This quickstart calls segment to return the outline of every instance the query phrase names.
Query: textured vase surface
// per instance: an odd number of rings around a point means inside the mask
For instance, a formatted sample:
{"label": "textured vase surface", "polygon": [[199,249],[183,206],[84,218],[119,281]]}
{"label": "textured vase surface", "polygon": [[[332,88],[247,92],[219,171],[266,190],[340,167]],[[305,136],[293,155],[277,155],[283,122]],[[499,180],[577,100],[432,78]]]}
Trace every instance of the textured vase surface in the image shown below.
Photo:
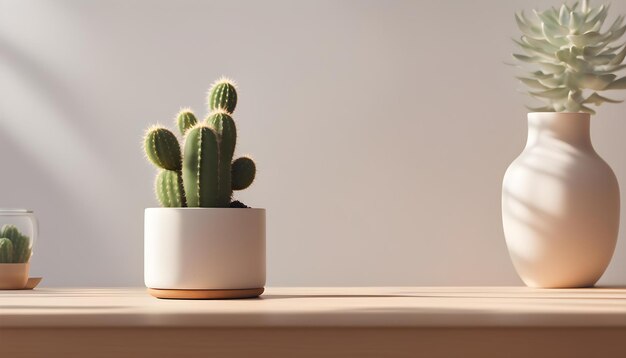
{"label": "textured vase surface", "polygon": [[523,151],[508,168],[504,176],[502,192],[502,208],[503,228],[510,256],[517,272],[527,286],[545,288],[586,287],[593,286],[602,275],[611,260],[615,247],[619,229],[620,199],[618,182],[610,166],[595,152],[590,139],[590,115],[583,113],[546,113],[528,113],[528,139]]}

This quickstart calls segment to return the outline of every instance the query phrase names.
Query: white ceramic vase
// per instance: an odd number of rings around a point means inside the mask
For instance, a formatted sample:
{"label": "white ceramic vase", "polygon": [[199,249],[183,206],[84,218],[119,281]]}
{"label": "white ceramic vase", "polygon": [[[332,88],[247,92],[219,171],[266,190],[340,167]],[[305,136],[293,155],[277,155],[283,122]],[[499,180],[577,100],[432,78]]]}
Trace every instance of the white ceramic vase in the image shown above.
{"label": "white ceramic vase", "polygon": [[508,168],[504,177],[502,192],[502,207],[503,227],[510,256],[519,275],[527,286],[545,288],[586,287],[593,286],[604,272],[612,257],[618,234],[620,209],[619,187],[615,176],[608,164],[595,152],[590,139],[590,115],[583,113],[546,113],[528,113],[528,139],[523,152]]}
{"label": "white ceramic vase", "polygon": [[253,297],[260,295],[263,291],[266,277],[265,224],[265,210],[249,208],[147,208],[145,212],[144,252],[145,256],[144,269],[145,283],[152,295],[161,298],[230,298]]}

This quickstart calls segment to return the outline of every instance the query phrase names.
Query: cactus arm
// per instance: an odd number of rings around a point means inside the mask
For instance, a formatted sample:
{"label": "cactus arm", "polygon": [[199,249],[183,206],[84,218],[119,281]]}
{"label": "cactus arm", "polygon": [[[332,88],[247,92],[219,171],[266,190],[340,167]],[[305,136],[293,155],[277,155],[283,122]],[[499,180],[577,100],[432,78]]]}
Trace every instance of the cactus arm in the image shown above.
{"label": "cactus arm", "polygon": [[197,124],[198,121],[193,113],[190,109],[183,109],[178,113],[176,121],[179,130],[181,135],[185,135],[188,130]]}
{"label": "cactus arm", "polygon": [[232,190],[241,190],[245,189],[251,185],[255,178],[256,172],[256,167],[255,163],[251,158],[247,157],[241,157],[232,162]]}
{"label": "cactus arm", "polygon": [[213,128],[218,136],[219,142],[219,154],[218,207],[228,207],[231,201],[232,194],[231,177],[231,165],[235,149],[237,137],[236,125],[232,117],[224,110],[218,109],[207,118],[206,123]]}
{"label": "cactus arm", "polygon": [[237,101],[237,95],[235,83],[227,78],[222,78],[214,83],[209,91],[208,99],[209,109],[211,112],[218,109],[223,109],[229,113],[233,113],[236,107]]}
{"label": "cactus arm", "polygon": [[190,207],[217,207],[218,203],[218,175],[219,155],[218,136],[212,128],[203,124],[200,124],[189,130],[185,141],[183,167],[182,173],[184,188],[186,194],[187,204]]}
{"label": "cactus arm", "polygon": [[186,207],[186,202],[182,182],[182,175],[180,172],[167,170],[161,170],[157,176],[155,182],[155,192],[159,201],[163,207]]}
{"label": "cactus arm", "polygon": [[11,240],[7,238],[0,238],[0,263],[13,263],[13,245]]}
{"label": "cactus arm", "polygon": [[158,167],[169,170],[177,171],[181,170],[182,163],[180,146],[176,137],[171,131],[161,127],[154,127],[149,129],[145,137],[144,144],[144,148],[148,159]]}
{"label": "cactus arm", "polygon": [[12,240],[13,248],[13,263],[25,263],[29,261],[31,255],[30,240],[28,236],[24,235],[20,235],[20,236]]}

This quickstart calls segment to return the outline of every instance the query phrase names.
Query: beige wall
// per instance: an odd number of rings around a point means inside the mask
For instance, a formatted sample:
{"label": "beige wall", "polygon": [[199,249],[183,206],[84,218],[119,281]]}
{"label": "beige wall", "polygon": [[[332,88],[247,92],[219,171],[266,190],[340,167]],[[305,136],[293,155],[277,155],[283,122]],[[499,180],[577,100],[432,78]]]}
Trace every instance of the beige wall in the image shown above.
{"label": "beige wall", "polygon": [[[525,140],[525,96],[519,93],[513,69],[503,65],[512,49],[510,38],[517,34],[512,15],[515,9],[547,6],[557,1],[178,1],[34,1],[0,0],[0,206],[34,208],[41,220],[41,235],[32,267],[50,285],[138,285],[142,283],[142,208],[156,205],[151,188],[155,170],[144,160],[140,143],[144,128],[155,122],[169,124],[180,106],[190,106],[204,116],[204,93],[212,80],[225,73],[240,83],[240,104],[236,113],[240,134],[239,153],[253,153],[260,169],[256,184],[237,197],[250,205],[268,208],[268,267],[269,285],[520,285],[510,263],[504,243],[500,219],[500,183],[507,165],[521,150]],[[593,124],[593,140],[599,153],[610,163],[626,189],[626,104],[602,108]],[[623,232],[613,261],[602,283],[626,284],[626,236]],[[626,13],[626,2],[613,1],[613,14]]]}

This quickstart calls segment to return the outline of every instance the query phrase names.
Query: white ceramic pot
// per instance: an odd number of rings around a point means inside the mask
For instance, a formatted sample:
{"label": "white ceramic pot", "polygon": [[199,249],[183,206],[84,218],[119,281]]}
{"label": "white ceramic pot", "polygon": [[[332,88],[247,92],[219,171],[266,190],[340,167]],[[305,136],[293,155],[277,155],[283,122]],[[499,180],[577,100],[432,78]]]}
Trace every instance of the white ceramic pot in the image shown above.
{"label": "white ceramic pot", "polygon": [[553,288],[564,287],[592,287],[603,273],[611,260],[618,235],[620,209],[620,194],[617,180],[609,165],[595,152],[590,139],[590,115],[583,113],[546,113],[528,113],[528,138],[524,151],[508,168],[503,180],[502,199],[503,227],[510,256],[519,275],[526,285],[533,287]]}
{"label": "white ceramic pot", "polygon": [[153,295],[163,298],[229,298],[257,296],[263,292],[266,277],[265,222],[265,210],[249,208],[147,208],[145,212],[145,268],[145,283]]}

